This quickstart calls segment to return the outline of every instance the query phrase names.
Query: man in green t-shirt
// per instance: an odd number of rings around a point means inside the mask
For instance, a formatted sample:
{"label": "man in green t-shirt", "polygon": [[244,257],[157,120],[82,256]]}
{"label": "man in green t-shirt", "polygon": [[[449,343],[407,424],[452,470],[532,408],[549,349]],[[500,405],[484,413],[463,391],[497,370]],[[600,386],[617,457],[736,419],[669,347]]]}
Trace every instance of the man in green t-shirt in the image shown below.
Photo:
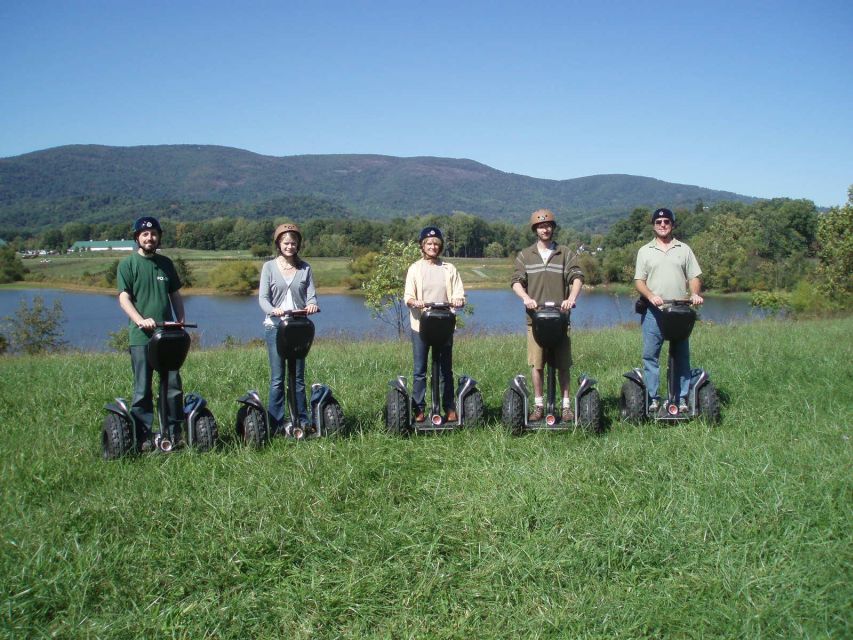
{"label": "man in green t-shirt", "polygon": [[[641,324],[643,339],[643,355],[644,379],[649,397],[649,413],[657,412],[660,407],[659,389],[660,379],[659,357],[664,339],[659,327],[660,309],[664,304],[664,300],[689,300],[694,305],[702,305],[700,276],[702,272],[691,248],[673,236],[675,217],[672,211],[666,208],[659,208],[652,215],[652,222],[655,238],[638,250],[635,269],[635,287],[648,303],[641,316]],[[675,369],[673,373],[679,381],[679,412],[688,412],[687,398],[690,380],[689,339],[679,341],[671,341],[670,346],[674,360]]]}
{"label": "man in green t-shirt", "polygon": [[[181,283],[172,261],[168,258],[157,253],[162,235],[162,230],[156,218],[146,216],[135,220],[133,232],[138,248],[134,253],[121,261],[118,267],[117,280],[119,304],[130,320],[129,335],[131,361],[134,379],[134,390],[131,412],[139,442],[147,449],[151,447],[151,428],[153,421],[152,369],[147,360],[147,344],[158,322],[177,320],[184,322],[184,306],[180,291]],[[183,414],[182,384],[178,370],[168,373],[167,401],[170,424],[160,426],[161,431],[172,434],[177,439],[180,434],[180,418]]]}

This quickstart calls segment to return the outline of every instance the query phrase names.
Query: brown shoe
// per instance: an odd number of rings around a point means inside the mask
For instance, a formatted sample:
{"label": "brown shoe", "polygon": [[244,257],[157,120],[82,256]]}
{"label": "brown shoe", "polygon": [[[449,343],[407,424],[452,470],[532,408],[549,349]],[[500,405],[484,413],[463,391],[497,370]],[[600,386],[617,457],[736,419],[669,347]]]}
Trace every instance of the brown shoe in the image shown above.
{"label": "brown shoe", "polygon": [[544,406],[535,405],[533,410],[528,417],[528,421],[531,422],[542,420],[544,417]]}
{"label": "brown shoe", "polygon": [[562,409],[561,420],[564,422],[574,422],[574,415],[572,409],[568,407],[563,407]]}
{"label": "brown shoe", "polygon": [[424,422],[425,420],[425,415],[423,410],[420,410],[416,413],[415,418],[415,422],[420,423]]}
{"label": "brown shoe", "polygon": [[446,416],[445,421],[448,422],[457,422],[458,420],[458,416],[456,411],[454,410],[448,410]]}

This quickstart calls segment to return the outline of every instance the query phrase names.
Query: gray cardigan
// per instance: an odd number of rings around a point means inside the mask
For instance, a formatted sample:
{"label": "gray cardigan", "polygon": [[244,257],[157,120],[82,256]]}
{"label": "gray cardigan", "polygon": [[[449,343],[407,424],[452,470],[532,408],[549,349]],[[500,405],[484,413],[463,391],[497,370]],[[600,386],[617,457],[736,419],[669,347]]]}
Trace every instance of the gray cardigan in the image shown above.
{"label": "gray cardigan", "polygon": [[[284,278],[274,259],[265,263],[262,268],[259,287],[259,304],[269,320],[271,312],[283,304],[288,287]],[[311,268],[307,262],[300,260],[296,271],[289,287],[295,309],[303,309],[309,304],[317,304],[315,285]]]}

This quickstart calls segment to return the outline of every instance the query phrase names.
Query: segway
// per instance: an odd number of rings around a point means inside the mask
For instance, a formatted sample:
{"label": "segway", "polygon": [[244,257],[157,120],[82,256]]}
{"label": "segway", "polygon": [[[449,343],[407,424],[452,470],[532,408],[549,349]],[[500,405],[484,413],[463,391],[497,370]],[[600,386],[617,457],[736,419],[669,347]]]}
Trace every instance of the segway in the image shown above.
{"label": "segway", "polygon": [[[167,393],[169,372],[179,370],[184,363],[192,341],[184,328],[196,328],[198,325],[173,322],[159,322],[147,345],[147,359],[150,366],[158,373],[160,382],[158,404],[159,431],[153,434],[153,450],[165,453],[172,451],[179,442],[180,433],[175,433],[169,423]],[[146,434],[137,433],[131,416],[130,405],[122,398],[116,398],[115,402],[104,405],[107,412],[102,429],[102,451],[104,459],[115,459],[130,453],[142,453]],[[184,396],[183,417],[186,427],[187,445],[201,452],[209,451],[215,447],[218,436],[218,427],[205,399],[196,394],[191,393]]]}
{"label": "segway", "polygon": [[265,445],[271,436],[280,435],[298,440],[335,435],[345,430],[343,411],[328,386],[316,383],[311,386],[310,407],[310,425],[305,429],[299,422],[296,400],[296,360],[307,356],[313,343],[315,327],[305,310],[291,310],[283,315],[276,331],[276,349],[288,376],[287,401],[289,416],[277,431],[272,434],[269,425],[268,414],[257,390],[250,390],[236,401],[241,405],[237,414],[237,435],[245,444],[257,448]]}
{"label": "segway", "polygon": [[642,368],[635,368],[623,375],[627,379],[622,385],[619,404],[621,417],[628,422],[639,422],[647,418],[659,421],[681,421],[701,417],[713,423],[720,422],[720,404],[718,394],[706,371],[699,368],[691,369],[688,398],[688,411],[684,412],[679,411],[680,392],[678,379],[675,375],[674,357],[672,347],[672,341],[686,340],[691,335],[696,319],[696,313],[688,300],[665,300],[660,312],[659,328],[664,339],[669,342],[667,378],[668,397],[657,412],[649,412],[650,397],[646,387]]}
{"label": "segway", "polygon": [[457,421],[448,421],[441,415],[441,381],[440,366],[437,349],[446,344],[455,330],[456,316],[449,303],[426,303],[420,318],[420,335],[430,348],[431,354],[431,371],[430,386],[431,404],[428,419],[421,423],[414,421],[412,399],[407,387],[406,376],[400,376],[389,382],[390,388],[387,393],[385,415],[387,432],[400,435],[409,435],[413,433],[434,433],[451,431],[464,427],[474,427],[483,420],[483,404],[481,392],[476,387],[477,381],[465,375],[459,377],[456,389]]}
{"label": "segway", "polygon": [[557,401],[557,369],[554,362],[555,352],[568,329],[568,318],[554,302],[547,302],[531,312],[533,338],[544,351],[546,386],[544,418],[534,421],[529,420],[529,392],[524,374],[517,375],[511,380],[503,398],[502,411],[503,421],[514,435],[520,435],[528,431],[567,431],[580,427],[594,433],[603,432],[603,420],[600,395],[595,387],[596,381],[583,373],[578,379],[576,392],[574,396],[574,420],[566,423],[561,420],[561,407]]}

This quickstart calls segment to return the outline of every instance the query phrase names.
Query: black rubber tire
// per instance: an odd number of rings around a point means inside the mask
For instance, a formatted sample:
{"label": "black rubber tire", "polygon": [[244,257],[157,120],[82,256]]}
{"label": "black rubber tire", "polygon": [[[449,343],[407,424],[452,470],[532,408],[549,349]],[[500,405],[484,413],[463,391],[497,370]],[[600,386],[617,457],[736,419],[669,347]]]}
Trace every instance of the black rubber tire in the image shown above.
{"label": "black rubber tire", "polygon": [[216,446],[218,438],[218,426],[212,413],[208,409],[203,409],[196,418],[194,426],[193,441],[193,447],[200,452],[206,452],[212,450]]}
{"label": "black rubber tire", "polygon": [[589,432],[598,434],[603,432],[603,418],[600,395],[597,389],[591,389],[578,400],[578,425]]}
{"label": "black rubber tire", "polygon": [[502,421],[509,427],[510,431],[513,435],[520,435],[523,433],[525,420],[523,398],[517,393],[511,389],[507,389],[504,395],[502,405]]}
{"label": "black rubber tire", "polygon": [[401,391],[395,388],[390,388],[387,393],[386,398],[386,428],[389,433],[396,435],[401,435],[408,436],[412,431],[412,427],[410,417],[410,408],[408,399]]}
{"label": "black rubber tire", "polygon": [[323,410],[323,435],[328,436],[333,436],[343,434],[346,428],[343,411],[337,401],[333,400],[326,405]]}
{"label": "black rubber tire", "polygon": [[110,412],[104,417],[102,432],[102,455],[104,460],[114,460],[126,455],[132,451],[134,446],[131,429],[131,424],[126,418],[114,413]]}
{"label": "black rubber tire", "polygon": [[712,424],[716,424],[720,422],[721,418],[721,410],[719,398],[717,391],[712,382],[708,381],[701,387],[697,390],[697,415]]}
{"label": "black rubber tire", "polygon": [[[242,411],[238,413],[238,434],[245,445],[255,448],[260,448],[267,444],[269,437],[266,420],[264,413],[254,407],[244,406]],[[242,419],[240,415],[242,412]]]}
{"label": "black rubber tire", "polygon": [[645,417],[645,391],[643,387],[633,380],[626,379],[622,385],[619,402],[620,415],[623,421],[634,423],[639,423],[643,421]]}
{"label": "black rubber tire", "polygon": [[476,428],[482,424],[484,411],[482,395],[479,390],[475,390],[464,398],[463,403],[463,422],[465,428]]}

